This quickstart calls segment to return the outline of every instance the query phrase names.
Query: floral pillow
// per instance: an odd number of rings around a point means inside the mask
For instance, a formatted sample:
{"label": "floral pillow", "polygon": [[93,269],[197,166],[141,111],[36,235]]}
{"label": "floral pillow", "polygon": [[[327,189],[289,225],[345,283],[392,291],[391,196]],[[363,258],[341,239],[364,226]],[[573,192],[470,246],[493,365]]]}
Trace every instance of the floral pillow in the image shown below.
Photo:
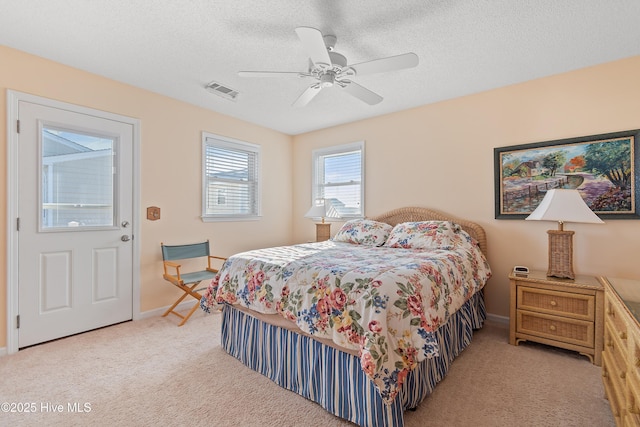
{"label": "floral pillow", "polygon": [[459,235],[461,228],[458,224],[448,221],[421,221],[419,222],[407,222],[398,224],[394,227],[385,243],[385,246],[397,248],[426,249],[440,249],[449,247],[453,247],[460,244],[461,240]]}
{"label": "floral pillow", "polygon": [[364,219],[355,219],[346,222],[336,234],[332,240],[338,242],[344,242],[363,245],[374,246],[380,246],[384,244],[393,228],[390,224]]}

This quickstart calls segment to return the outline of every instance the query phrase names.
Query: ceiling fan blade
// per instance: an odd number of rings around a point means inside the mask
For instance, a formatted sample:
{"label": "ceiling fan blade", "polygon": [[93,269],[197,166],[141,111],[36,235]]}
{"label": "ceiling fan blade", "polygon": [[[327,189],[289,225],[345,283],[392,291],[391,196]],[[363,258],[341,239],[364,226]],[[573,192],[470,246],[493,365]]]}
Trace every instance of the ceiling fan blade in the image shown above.
{"label": "ceiling fan blade", "polygon": [[321,32],[315,28],[307,27],[297,27],[295,30],[311,60],[312,60],[314,64],[323,63],[329,65],[332,63]]}
{"label": "ceiling fan blade", "polygon": [[291,106],[297,107],[301,107],[305,106],[319,93],[322,88],[319,84],[314,84],[306,89]]}
{"label": "ceiling fan blade", "polygon": [[353,96],[357,98],[370,105],[374,105],[377,104],[383,100],[383,97],[375,93],[352,81],[344,80],[341,82],[345,85],[340,85],[341,88]]}
{"label": "ceiling fan blade", "polygon": [[309,75],[304,73],[298,72],[289,72],[267,71],[238,71],[238,75],[242,77],[284,77],[282,76],[291,77],[304,77]]}
{"label": "ceiling fan blade", "polygon": [[368,61],[349,66],[356,71],[356,75],[361,75],[385,72],[409,68],[417,66],[419,61],[418,56],[414,53],[408,53],[385,58]]}

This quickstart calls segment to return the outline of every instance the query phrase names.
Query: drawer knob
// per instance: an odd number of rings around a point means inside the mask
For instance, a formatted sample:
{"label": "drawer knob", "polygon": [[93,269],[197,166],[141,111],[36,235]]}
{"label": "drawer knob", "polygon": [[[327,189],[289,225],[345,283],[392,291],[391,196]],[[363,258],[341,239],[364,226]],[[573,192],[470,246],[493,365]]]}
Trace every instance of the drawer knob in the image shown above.
{"label": "drawer knob", "polygon": [[553,307],[557,306],[557,302],[555,300],[551,300],[550,303],[551,306]]}
{"label": "drawer knob", "polygon": [[630,405],[628,408],[628,412],[634,414],[640,414],[640,410],[634,405]]}
{"label": "drawer knob", "polygon": [[557,329],[555,325],[550,325],[549,329],[552,331],[556,331],[556,329]]}
{"label": "drawer knob", "polygon": [[607,313],[608,315],[612,317],[615,317],[615,312],[613,310],[609,309],[608,308]]}
{"label": "drawer knob", "polygon": [[612,348],[613,350],[614,345],[612,340],[611,339],[607,341],[607,346]]}
{"label": "drawer knob", "polygon": [[602,372],[602,377],[604,378],[608,378],[608,376],[609,376],[607,371],[606,370],[605,368]]}
{"label": "drawer knob", "polygon": [[625,373],[624,371],[620,373],[619,376],[621,379],[625,379],[626,377],[626,371]]}
{"label": "drawer knob", "polygon": [[640,367],[640,357],[636,357],[635,362],[636,363],[634,363],[636,367]]}
{"label": "drawer knob", "polygon": [[626,332],[620,332],[620,334],[619,335],[621,339],[625,340],[627,339],[627,335]]}

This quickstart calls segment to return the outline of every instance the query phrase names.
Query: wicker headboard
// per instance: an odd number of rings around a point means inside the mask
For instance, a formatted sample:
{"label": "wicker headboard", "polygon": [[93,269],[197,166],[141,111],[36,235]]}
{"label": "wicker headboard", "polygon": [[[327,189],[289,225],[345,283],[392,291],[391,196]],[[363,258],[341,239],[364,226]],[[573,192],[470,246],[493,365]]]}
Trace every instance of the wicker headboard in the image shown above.
{"label": "wicker headboard", "polygon": [[479,224],[469,221],[461,219],[430,209],[418,207],[406,207],[390,211],[369,219],[377,221],[384,222],[393,226],[403,222],[437,220],[452,221],[458,224],[478,242],[483,253],[487,256],[487,241],[485,231]]}

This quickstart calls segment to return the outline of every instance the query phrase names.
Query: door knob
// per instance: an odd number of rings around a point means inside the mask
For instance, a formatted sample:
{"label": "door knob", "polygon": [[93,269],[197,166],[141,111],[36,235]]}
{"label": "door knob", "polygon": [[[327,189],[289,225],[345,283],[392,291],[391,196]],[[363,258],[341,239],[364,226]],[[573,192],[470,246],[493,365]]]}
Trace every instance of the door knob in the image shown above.
{"label": "door knob", "polygon": [[122,241],[126,242],[130,240],[130,236],[128,235],[122,235],[121,238]]}

